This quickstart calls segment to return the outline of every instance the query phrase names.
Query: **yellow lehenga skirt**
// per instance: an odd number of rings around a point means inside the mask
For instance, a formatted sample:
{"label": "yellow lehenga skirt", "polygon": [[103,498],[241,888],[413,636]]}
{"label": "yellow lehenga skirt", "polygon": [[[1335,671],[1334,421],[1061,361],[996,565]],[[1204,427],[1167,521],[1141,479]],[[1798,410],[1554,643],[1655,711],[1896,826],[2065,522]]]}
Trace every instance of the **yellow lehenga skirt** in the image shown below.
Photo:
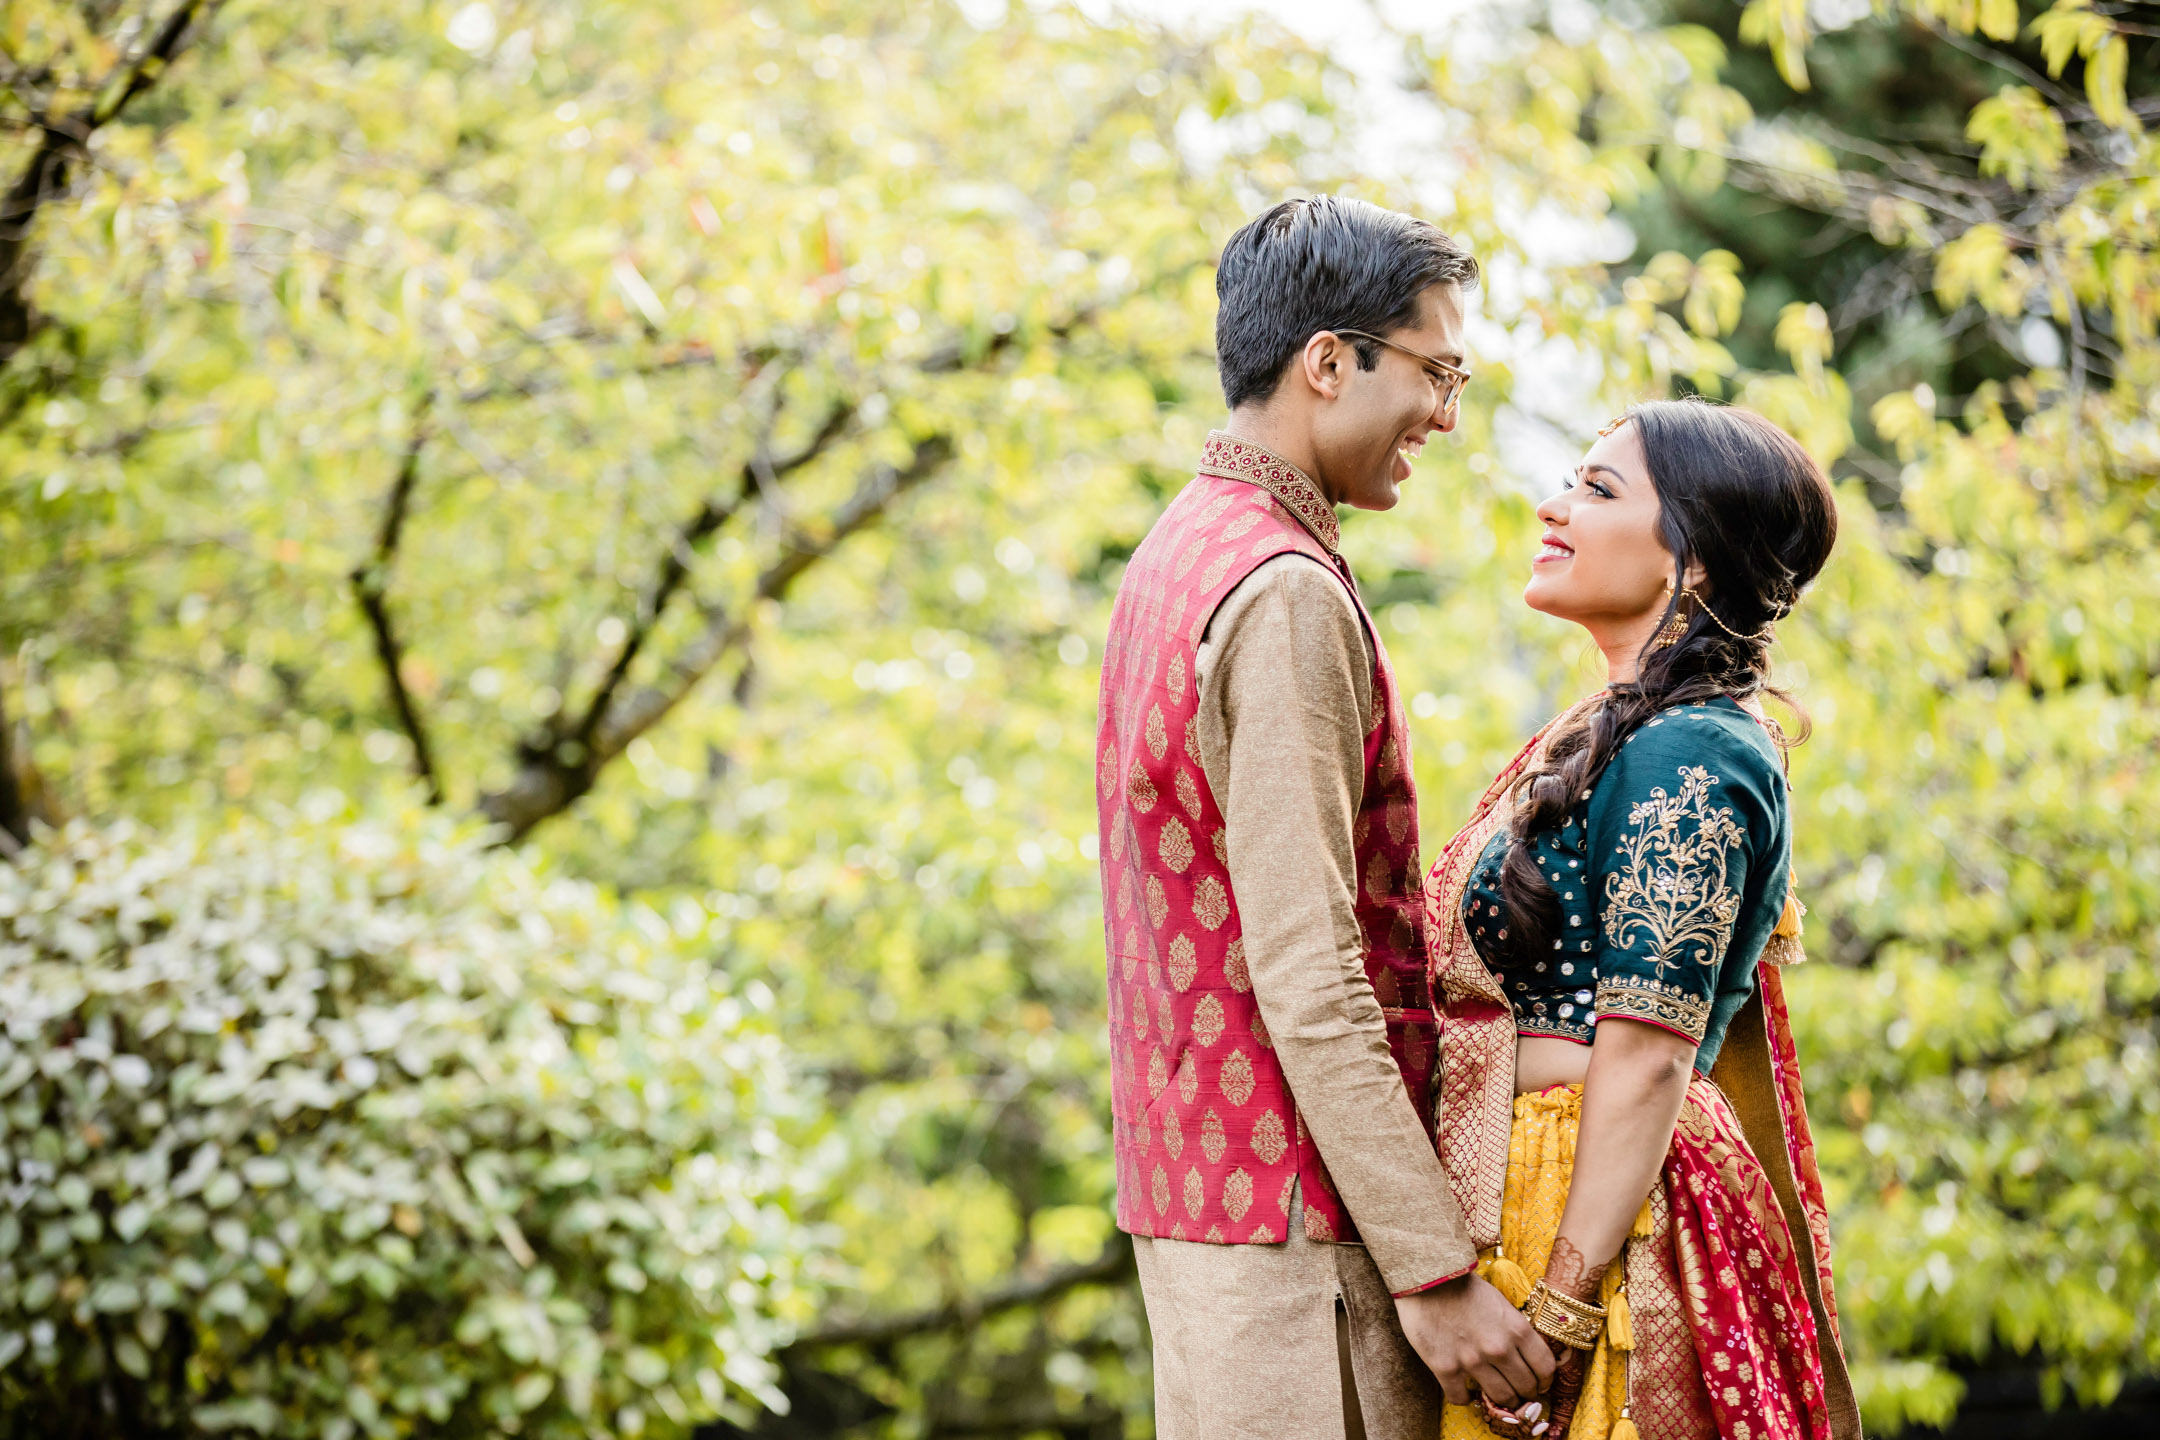
{"label": "yellow lehenga skirt", "polygon": [[[1582,1085],[1576,1084],[1515,1096],[1499,1246],[1481,1259],[1480,1273],[1518,1306],[1528,1298],[1530,1286],[1545,1273],[1569,1193],[1580,1118]],[[1628,1355],[1634,1341],[1625,1298],[1625,1251],[1606,1271],[1600,1298],[1608,1308],[1607,1328],[1592,1353],[1581,1396],[1568,1432],[1568,1440],[1612,1440],[1628,1406]],[[1442,1440],[1520,1440],[1486,1425],[1480,1407],[1449,1405],[1443,1408]],[[1638,1236],[1650,1233],[1648,1202],[1633,1229]],[[1631,1440],[1631,1421],[1617,1440]]]}

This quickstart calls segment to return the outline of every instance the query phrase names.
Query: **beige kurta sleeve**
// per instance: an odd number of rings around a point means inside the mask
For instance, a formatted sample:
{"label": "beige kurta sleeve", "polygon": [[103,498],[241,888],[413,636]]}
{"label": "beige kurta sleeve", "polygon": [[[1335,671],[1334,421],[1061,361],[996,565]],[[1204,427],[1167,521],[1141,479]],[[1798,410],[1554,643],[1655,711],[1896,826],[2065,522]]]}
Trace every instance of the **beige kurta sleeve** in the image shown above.
{"label": "beige kurta sleeve", "polygon": [[1477,1259],[1435,1151],[1410,1101],[1386,1043],[1384,1019],[1364,969],[1352,831],[1363,782],[1363,740],[1372,706],[1373,664],[1369,639],[1343,584],[1308,556],[1284,554],[1264,563],[1233,591],[1212,617],[1195,662],[1200,688],[1198,740],[1204,772],[1225,816],[1228,871],[1241,918],[1253,991],[1299,1111],[1389,1291],[1401,1296],[1471,1270]]}

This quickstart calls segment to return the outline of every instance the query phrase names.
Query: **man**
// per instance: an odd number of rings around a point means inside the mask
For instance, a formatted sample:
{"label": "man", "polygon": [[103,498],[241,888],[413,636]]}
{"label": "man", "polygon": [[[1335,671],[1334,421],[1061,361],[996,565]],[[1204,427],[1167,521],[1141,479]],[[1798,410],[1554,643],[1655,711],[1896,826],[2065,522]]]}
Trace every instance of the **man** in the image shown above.
{"label": "man", "polygon": [[1132,1235],[1155,1346],[1158,1433],[1164,1437],[1437,1435],[1440,1390],[1459,1403],[1474,1389],[1502,1407],[1531,1399],[1551,1377],[1550,1348],[1483,1279],[1429,1134],[1436,1034],[1427,985],[1416,816],[1403,711],[1383,647],[1338,550],[1337,504],[1388,510],[1429,435],[1452,429],[1463,382],[1463,289],[1477,280],[1476,261],[1433,226],[1359,202],[1323,197],[1279,205],[1232,237],[1218,267],[1218,355],[1230,420],[1208,439],[1197,473],[1137,550],[1120,586],[1104,656],[1098,762],[1120,1227]]}

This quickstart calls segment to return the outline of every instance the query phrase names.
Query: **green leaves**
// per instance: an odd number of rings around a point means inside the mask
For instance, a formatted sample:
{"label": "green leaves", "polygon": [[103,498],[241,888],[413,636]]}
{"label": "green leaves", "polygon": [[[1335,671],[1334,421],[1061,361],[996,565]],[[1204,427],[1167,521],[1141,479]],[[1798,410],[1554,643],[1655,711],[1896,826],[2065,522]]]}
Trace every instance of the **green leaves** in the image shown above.
{"label": "green leaves", "polygon": [[1730,331],[1739,319],[1745,288],[1738,274],[1740,262],[1730,251],[1712,250],[1691,263],[1682,255],[1668,251],[1653,257],[1643,268],[1644,296],[1656,303],[1667,303],[1676,298],[1682,299],[1682,314],[1690,329],[1705,340]]}
{"label": "green leaves", "polygon": [[2057,0],[2052,8],[2034,20],[2029,32],[2039,40],[2050,76],[2060,76],[2073,55],[2085,58],[2085,88],[2096,118],[2106,125],[2137,131],[2143,127],[2127,105],[2125,89],[2128,61],[2128,43],[2106,17],[2091,10],[2089,0]]}
{"label": "green leaves", "polygon": [[2104,124],[2130,130],[2142,129],[2141,123],[2128,106],[2125,90],[2128,61],[2128,44],[2121,34],[2114,34],[2089,53],[2084,84],[2096,118]]}
{"label": "green leaves", "polygon": [[2106,18],[2090,9],[2090,0],[2056,0],[2055,4],[2032,22],[2030,33],[2039,40],[2050,76],[2060,76],[2073,56],[2091,57],[2107,44],[2114,33]]}
{"label": "green leaves", "polygon": [[[1027,5],[980,29],[949,6],[394,3],[229,8],[37,223],[33,296],[50,323],[0,376],[0,695],[62,811],[155,823],[162,839],[85,827],[51,849],[89,857],[0,894],[27,1029],[0,1057],[1,1142],[37,1197],[0,1224],[0,1397],[55,1406],[108,1379],[186,1406],[201,1431],[665,1434],[772,1399],[771,1346],[814,1322],[916,1313],[1095,1260],[1111,1236],[1091,758],[1094,644],[1122,566],[1216,420],[1211,259],[1229,230],[1279,195],[1349,182],[1357,119],[1325,58],[1261,28],[1188,38]],[[1983,67],[1924,149],[1849,146],[1868,35],[2016,38],[2008,0],[1911,0],[1826,37],[1798,0],[1757,0],[1736,51],[1707,27],[1500,28],[1489,54],[1429,39],[1415,55],[1444,147],[1406,167],[1452,196],[1442,221],[1494,265],[1475,404],[1384,523],[1350,517],[1347,538],[1410,697],[1429,851],[1530,728],[1592,683],[1574,635],[1513,603],[1536,532],[1522,456],[1677,384],[1763,408],[1841,472],[1844,540],[1777,656],[1819,726],[1795,760],[1800,873],[1823,954],[1793,985],[1836,1210],[1847,1316],[1871,1423],[1941,1419],[1961,1360],[2022,1352],[2087,1396],[2160,1362],[2134,1298],[2151,1292],[2152,1025],[2154,648],[2152,141],[2123,115],[2125,40],[2092,8],[2058,4],[2032,30],[2056,76],[2081,59],[2096,123]],[[886,1347],[793,1352],[898,1411],[887,1429],[1144,1426],[1145,1326],[1130,1290],[1089,1284],[970,1328],[927,1326]],[[10,54],[81,100],[121,52],[71,4],[9,6]],[[531,831],[528,858],[502,857],[397,809],[424,739],[453,813],[480,805]],[[1818,242],[1873,236],[1869,288],[1830,277]],[[1650,197],[1684,217],[1745,206],[1742,235],[1655,224]],[[393,819],[288,818],[328,786]],[[1600,389],[1593,414],[1547,413],[1570,365]],[[1626,204],[1644,256],[1604,249]],[[1949,380],[1985,334],[1985,373]]]}
{"label": "green leaves", "polygon": [[[622,1406],[647,1406],[680,1424],[775,1395],[766,1355],[805,1302],[796,1283],[808,1237],[791,1215],[798,1172],[759,1138],[800,1115],[775,1035],[712,961],[726,950],[726,923],[684,909],[664,923],[414,814],[366,824],[326,815],[244,824],[205,840],[76,825],[0,875],[0,1064],[37,1063],[0,1098],[0,1156],[32,1181],[0,1238],[0,1402],[17,1417],[78,1415],[101,1385],[165,1424],[272,1435],[391,1434],[424,1422],[481,1434],[518,1415],[523,1434],[576,1435]],[[39,1218],[34,1252],[16,1217]]]}
{"label": "green leaves", "polygon": [[1827,313],[1820,304],[1813,302],[1793,302],[1780,310],[1775,332],[1775,344],[1790,357],[1796,374],[1812,388],[1823,388],[1825,368],[1834,346]]}
{"label": "green leaves", "polygon": [[1765,46],[1773,56],[1780,76],[1795,90],[1806,90],[1809,86],[1805,55],[1810,34],[1807,0],[1749,0],[1741,19],[1741,37],[1745,42]]}
{"label": "green leaves", "polygon": [[[79,223],[42,228],[39,302],[54,324],[15,375],[38,394],[0,452],[0,536],[26,567],[8,572],[8,636],[117,645],[132,665],[160,652],[156,725],[121,724],[50,759],[161,813],[182,771],[226,801],[433,769],[453,806],[478,802],[520,834],[619,773],[627,745],[710,683],[715,710],[777,602],[870,529],[905,520],[917,486],[954,485],[1003,505],[1041,447],[1096,448],[1125,419],[1157,427],[1144,391],[1207,392],[1204,265],[1237,212],[1233,182],[1279,185],[1325,107],[1314,59],[1260,45],[1207,58],[1157,37],[1053,22],[985,34],[942,6],[834,25],[813,5],[720,16],[700,7],[538,5],[498,15],[494,39],[469,51],[444,42],[440,7],[415,3],[226,15],[230,39],[190,58],[189,124],[117,130]],[[1202,96],[1228,96],[1222,174],[1200,183],[1175,163],[1178,118]],[[23,676],[25,713],[108,715],[64,663],[52,681]],[[636,68],[683,56],[662,80]]]}
{"label": "green leaves", "polygon": [[1982,144],[1980,168],[1983,175],[2002,175],[2013,187],[2028,188],[2055,175],[2067,152],[2062,120],[2031,87],[2004,86],[1991,98],[1974,107],[1966,128],[1967,137]]}
{"label": "green leaves", "polygon": [[1945,305],[1953,308],[1975,298],[1997,314],[2014,314],[2022,310],[2026,288],[2024,268],[2014,257],[2009,241],[1999,224],[1985,223],[1973,226],[1941,249],[1935,265],[1935,290]]}

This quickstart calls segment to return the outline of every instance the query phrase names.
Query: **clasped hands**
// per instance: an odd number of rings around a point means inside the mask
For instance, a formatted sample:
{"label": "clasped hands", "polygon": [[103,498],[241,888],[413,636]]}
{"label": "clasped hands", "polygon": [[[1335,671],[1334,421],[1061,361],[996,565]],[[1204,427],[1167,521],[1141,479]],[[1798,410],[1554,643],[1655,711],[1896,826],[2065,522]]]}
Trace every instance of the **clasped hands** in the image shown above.
{"label": "clasped hands", "polygon": [[1489,1427],[1497,1433],[1534,1440],[1562,1440],[1587,1368],[1588,1354],[1549,1341],[1489,1283],[1473,1274],[1395,1301],[1406,1338],[1435,1375],[1449,1404],[1480,1404]]}

